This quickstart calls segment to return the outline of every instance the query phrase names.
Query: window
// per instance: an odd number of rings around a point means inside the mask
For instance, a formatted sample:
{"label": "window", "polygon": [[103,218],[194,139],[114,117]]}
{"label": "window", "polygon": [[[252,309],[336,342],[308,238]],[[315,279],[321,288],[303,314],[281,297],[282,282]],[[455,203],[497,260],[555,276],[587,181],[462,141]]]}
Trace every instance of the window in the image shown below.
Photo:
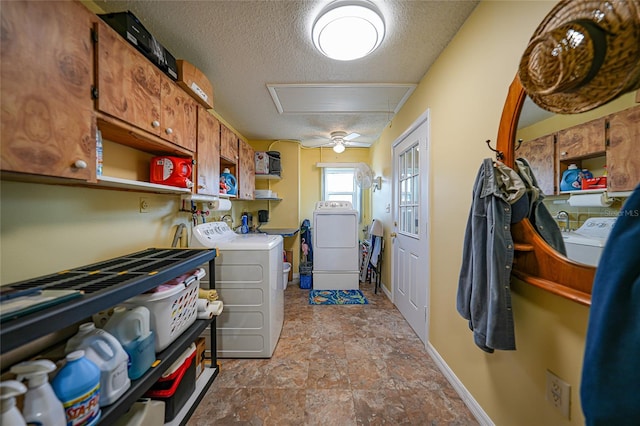
{"label": "window", "polygon": [[359,216],[362,217],[361,204],[361,200],[362,192],[360,188],[356,183],[355,174],[355,168],[331,168],[327,167],[323,169],[323,201],[350,201],[355,209],[359,212]]}
{"label": "window", "polygon": [[399,161],[399,169],[398,194],[399,198],[398,202],[399,208],[399,231],[407,235],[417,236],[419,231],[419,213],[420,201],[419,196],[420,192],[419,183],[420,173],[419,164],[419,145],[415,144],[400,154]]}

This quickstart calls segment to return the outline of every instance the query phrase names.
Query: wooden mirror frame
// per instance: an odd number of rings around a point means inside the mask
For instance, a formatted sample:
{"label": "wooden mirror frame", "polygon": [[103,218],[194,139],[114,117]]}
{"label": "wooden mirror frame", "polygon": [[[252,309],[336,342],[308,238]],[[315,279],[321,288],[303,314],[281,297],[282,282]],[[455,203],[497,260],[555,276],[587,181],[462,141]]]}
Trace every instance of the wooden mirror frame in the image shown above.
{"label": "wooden mirror frame", "polygon": [[[587,306],[591,305],[591,294],[596,268],[575,262],[559,254],[544,241],[539,235],[528,219],[524,219],[520,222],[512,225],[511,231],[514,242],[514,258],[512,270],[513,275],[522,281]],[[526,95],[517,75],[510,86],[501,117],[496,144],[498,151],[502,153],[504,164],[510,167],[514,167],[515,153],[514,145],[519,118]]]}

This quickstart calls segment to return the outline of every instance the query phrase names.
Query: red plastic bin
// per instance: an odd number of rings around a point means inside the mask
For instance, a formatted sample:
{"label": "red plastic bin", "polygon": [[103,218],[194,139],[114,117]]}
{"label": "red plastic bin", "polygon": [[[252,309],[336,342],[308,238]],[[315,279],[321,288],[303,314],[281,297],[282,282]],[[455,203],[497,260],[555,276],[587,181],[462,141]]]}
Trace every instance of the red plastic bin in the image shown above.
{"label": "red plastic bin", "polygon": [[595,189],[607,189],[607,176],[602,177],[590,178],[582,178],[581,184],[582,190]]}
{"label": "red plastic bin", "polygon": [[165,404],[165,422],[172,421],[195,390],[196,374],[196,365],[195,358],[196,354],[195,345],[192,344],[176,363],[174,363],[160,379],[145,393],[145,397],[163,401]]}

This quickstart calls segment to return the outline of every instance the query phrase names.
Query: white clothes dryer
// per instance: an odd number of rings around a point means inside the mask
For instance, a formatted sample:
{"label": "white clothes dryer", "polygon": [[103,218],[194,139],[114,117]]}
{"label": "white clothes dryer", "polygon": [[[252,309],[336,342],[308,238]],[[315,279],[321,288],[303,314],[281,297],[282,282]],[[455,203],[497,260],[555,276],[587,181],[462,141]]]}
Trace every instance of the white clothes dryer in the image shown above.
{"label": "white clothes dryer", "polygon": [[[255,234],[237,234],[224,222],[212,222],[194,226],[192,234],[191,247],[217,248],[218,252],[215,261],[215,288],[223,305],[223,311],[216,321],[216,342],[217,356],[221,358],[270,358],[273,354],[282,329],[284,318],[283,245],[283,238],[279,235]],[[209,288],[209,282],[204,280],[200,282],[202,288]],[[206,349],[210,350],[211,346],[208,341]]]}
{"label": "white clothes dryer", "polygon": [[353,209],[351,202],[345,201],[320,201],[316,204],[313,216],[313,248],[314,252],[313,263],[313,288],[319,290],[346,290],[359,288],[359,269],[358,212]]}

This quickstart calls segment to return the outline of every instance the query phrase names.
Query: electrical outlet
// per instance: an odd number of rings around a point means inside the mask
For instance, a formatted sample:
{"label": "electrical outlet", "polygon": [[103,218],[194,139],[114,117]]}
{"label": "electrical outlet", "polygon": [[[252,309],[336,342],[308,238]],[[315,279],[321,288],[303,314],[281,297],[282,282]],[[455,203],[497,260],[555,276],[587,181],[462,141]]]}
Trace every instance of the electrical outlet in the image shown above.
{"label": "electrical outlet", "polygon": [[570,419],[570,394],[571,386],[547,369],[546,374],[546,400],[548,401],[568,419]]}
{"label": "electrical outlet", "polygon": [[148,199],[146,198],[141,197],[140,199],[139,210],[140,208],[140,213],[148,213],[150,210],[150,203]]}

